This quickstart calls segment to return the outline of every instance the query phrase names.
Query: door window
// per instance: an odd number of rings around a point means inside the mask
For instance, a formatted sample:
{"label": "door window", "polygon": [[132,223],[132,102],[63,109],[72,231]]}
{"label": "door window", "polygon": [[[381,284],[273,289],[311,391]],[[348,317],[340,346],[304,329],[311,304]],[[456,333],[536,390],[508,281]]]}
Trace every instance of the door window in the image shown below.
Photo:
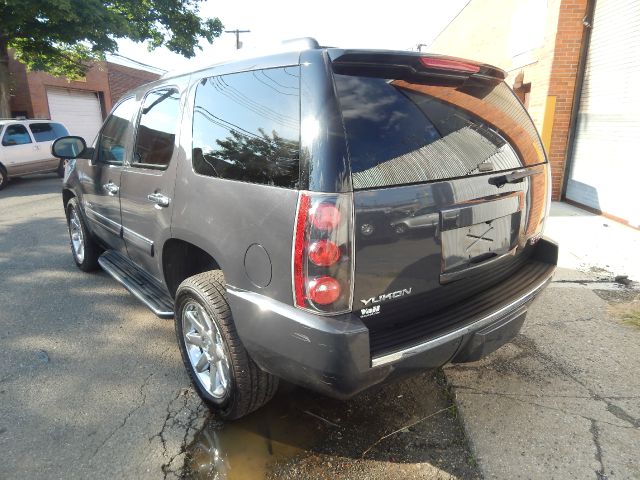
{"label": "door window", "polygon": [[136,107],[136,103],[134,98],[129,98],[120,103],[111,114],[105,123],[100,133],[97,148],[97,160],[100,162],[118,165],[122,164],[126,155],[127,139],[130,132],[133,117]]}
{"label": "door window", "polygon": [[152,91],[146,96],[140,117],[132,161],[132,166],[163,169],[167,167],[172,157],[177,130],[180,108],[180,98],[178,90],[173,88]]}
{"label": "door window", "polygon": [[69,134],[65,127],[58,123],[33,123],[29,125],[29,129],[30,129],[36,142],[45,142],[52,141],[60,137],[65,136]]}
{"label": "door window", "polygon": [[2,146],[12,146],[32,143],[31,138],[26,128],[22,125],[17,124],[15,125],[9,125],[6,130],[2,139]]}

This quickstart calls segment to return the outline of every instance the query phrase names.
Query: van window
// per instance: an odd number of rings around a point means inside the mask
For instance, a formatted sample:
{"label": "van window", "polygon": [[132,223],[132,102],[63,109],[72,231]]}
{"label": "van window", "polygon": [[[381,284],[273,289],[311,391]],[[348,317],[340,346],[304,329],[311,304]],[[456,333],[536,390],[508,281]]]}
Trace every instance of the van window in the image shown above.
{"label": "van window", "polygon": [[146,96],[141,113],[136,139],[133,158],[131,162],[133,166],[147,167],[166,168],[172,157],[177,130],[180,108],[180,98],[178,90],[173,88],[152,91]]}
{"label": "van window", "polygon": [[[111,114],[106,121],[99,135],[96,151],[98,161],[106,163],[121,165],[125,157],[128,137],[132,123],[132,118],[136,108],[136,101],[132,98],[128,98],[120,103]],[[131,141],[129,139],[129,147]]]}
{"label": "van window", "polygon": [[193,121],[193,168],[198,174],[228,179],[291,188],[296,188],[299,178],[299,79],[300,73],[299,66],[294,66],[231,74],[203,79],[197,87]]}
{"label": "van window", "polygon": [[69,134],[65,127],[58,123],[30,123],[29,127],[36,142],[45,142],[52,141],[60,137],[69,135]]}
{"label": "van window", "polygon": [[2,139],[2,146],[10,146],[26,144],[32,143],[30,136],[26,128],[22,125],[17,124],[13,125],[9,125],[6,129]]}
{"label": "van window", "polygon": [[350,155],[353,187],[359,189],[433,181],[490,173],[543,163],[545,159],[542,145],[532,122],[521,104],[505,83],[468,83],[458,87],[412,83],[401,80],[337,74],[334,76],[344,121]]}

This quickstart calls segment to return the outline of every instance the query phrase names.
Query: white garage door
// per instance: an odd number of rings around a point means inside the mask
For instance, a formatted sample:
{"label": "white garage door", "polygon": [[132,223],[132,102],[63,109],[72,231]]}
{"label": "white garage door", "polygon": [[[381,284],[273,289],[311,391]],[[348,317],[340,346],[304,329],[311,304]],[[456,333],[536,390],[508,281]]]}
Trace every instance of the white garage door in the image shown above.
{"label": "white garage door", "polygon": [[637,185],[640,174],[639,148],[640,148],[640,3],[636,0],[597,0],[586,64],[585,76],[581,94],[571,170],[568,179],[566,195],[568,199],[626,220],[633,225],[640,225],[640,190]]}
{"label": "white garage door", "polygon": [[102,114],[100,102],[96,93],[60,88],[49,88],[47,91],[48,102],[51,119],[62,123],[66,126],[70,134],[80,136],[84,138],[88,145],[91,145],[99,130],[102,124]]}

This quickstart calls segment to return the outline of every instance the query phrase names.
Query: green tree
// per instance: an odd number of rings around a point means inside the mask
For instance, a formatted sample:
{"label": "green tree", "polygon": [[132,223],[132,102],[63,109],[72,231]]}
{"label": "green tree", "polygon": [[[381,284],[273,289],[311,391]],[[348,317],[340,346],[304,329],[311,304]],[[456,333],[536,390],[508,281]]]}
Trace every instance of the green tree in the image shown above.
{"label": "green tree", "polygon": [[55,75],[75,79],[84,76],[91,60],[103,60],[106,53],[117,51],[116,39],[127,38],[137,42],[147,42],[150,49],[163,46],[188,58],[194,56],[200,38],[204,38],[210,43],[222,33],[223,25],[218,18],[200,19],[198,7],[201,0],[0,0],[0,118],[10,116],[9,101],[9,91],[8,50],[12,49],[17,59],[33,70],[40,70]]}

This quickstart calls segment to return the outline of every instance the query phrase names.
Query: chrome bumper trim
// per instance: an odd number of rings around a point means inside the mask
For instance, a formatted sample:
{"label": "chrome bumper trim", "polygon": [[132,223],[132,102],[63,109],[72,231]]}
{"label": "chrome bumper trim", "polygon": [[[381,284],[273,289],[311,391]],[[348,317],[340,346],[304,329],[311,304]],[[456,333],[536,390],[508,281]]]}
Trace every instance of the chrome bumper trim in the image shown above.
{"label": "chrome bumper trim", "polygon": [[371,363],[372,367],[377,367],[400,361],[406,358],[423,352],[449,342],[480,329],[517,309],[531,300],[550,282],[552,275],[537,284],[515,300],[486,316],[476,321],[458,329],[427,341],[423,343],[416,345],[391,353],[377,357],[373,357]]}

